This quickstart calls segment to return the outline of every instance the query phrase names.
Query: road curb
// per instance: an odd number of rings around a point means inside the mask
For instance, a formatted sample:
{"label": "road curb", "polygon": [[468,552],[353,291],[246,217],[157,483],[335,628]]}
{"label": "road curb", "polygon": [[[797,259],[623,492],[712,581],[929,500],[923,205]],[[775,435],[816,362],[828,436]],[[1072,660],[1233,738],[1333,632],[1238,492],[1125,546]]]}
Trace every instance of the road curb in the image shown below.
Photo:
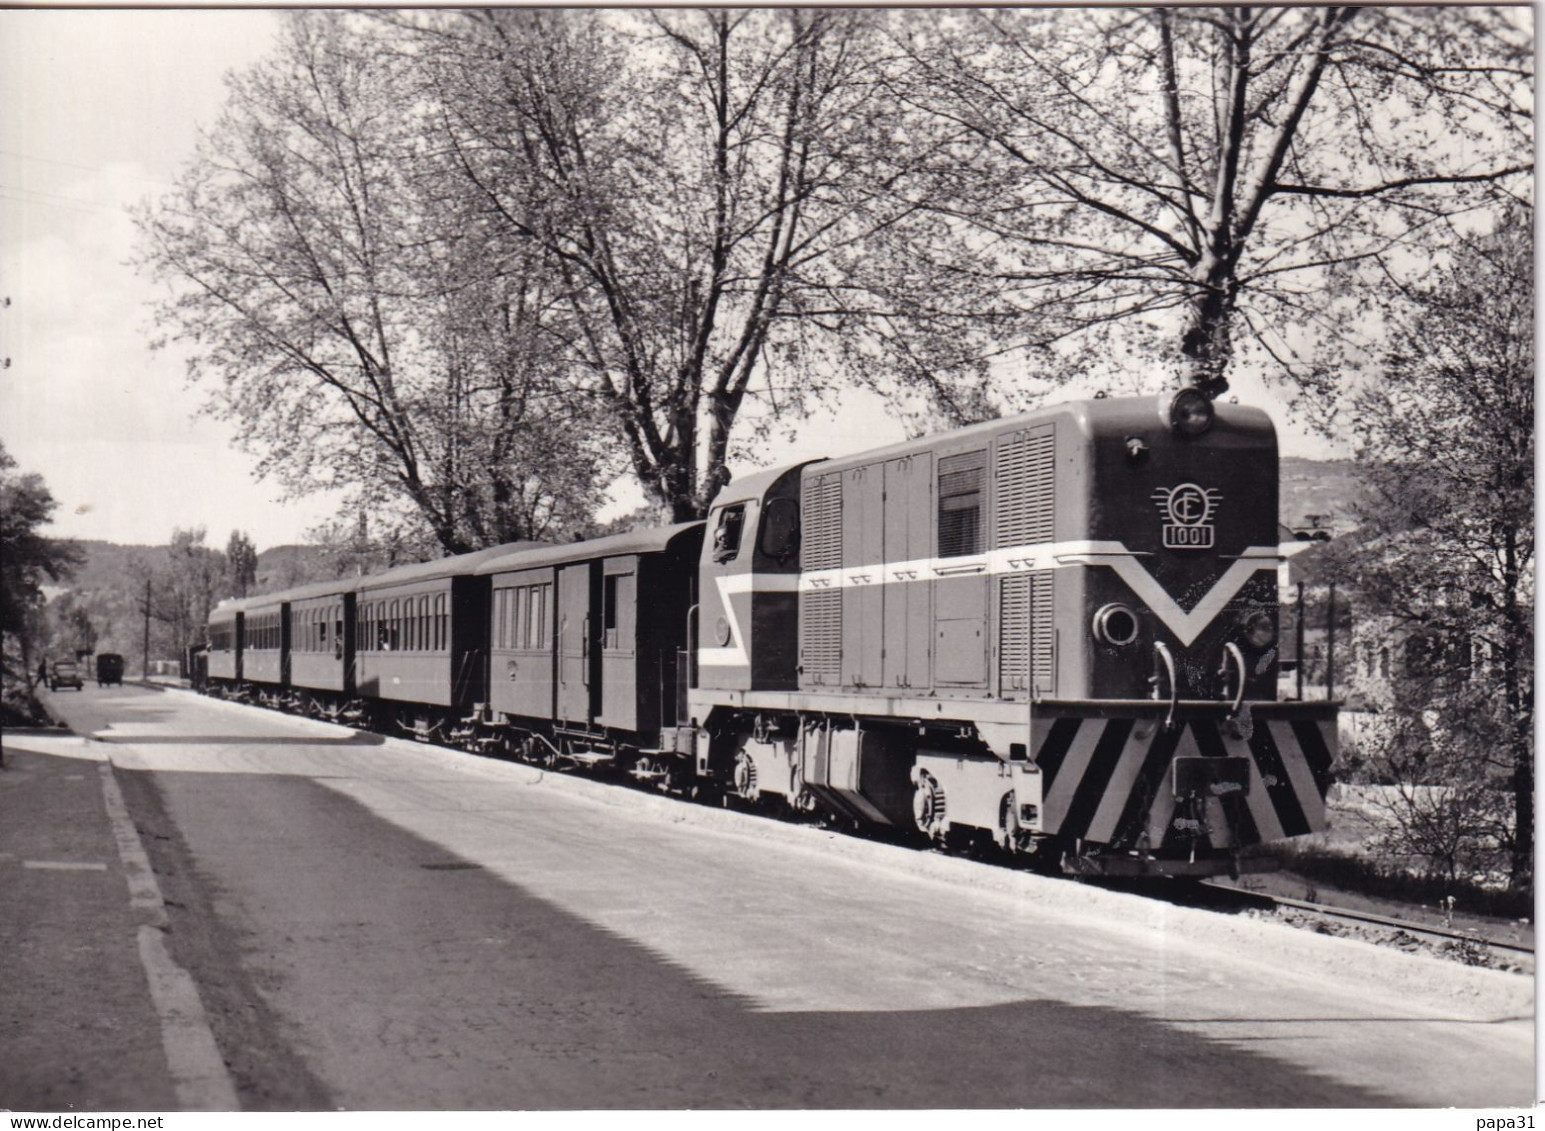
{"label": "road curb", "polygon": [[128,884],[131,908],[142,921],[138,929],[138,953],[145,972],[153,1005],[159,1018],[163,1048],[181,1109],[191,1111],[240,1111],[235,1085],[216,1043],[194,980],[169,954],[164,936],[169,924],[161,891],[109,761],[98,766],[104,801]]}

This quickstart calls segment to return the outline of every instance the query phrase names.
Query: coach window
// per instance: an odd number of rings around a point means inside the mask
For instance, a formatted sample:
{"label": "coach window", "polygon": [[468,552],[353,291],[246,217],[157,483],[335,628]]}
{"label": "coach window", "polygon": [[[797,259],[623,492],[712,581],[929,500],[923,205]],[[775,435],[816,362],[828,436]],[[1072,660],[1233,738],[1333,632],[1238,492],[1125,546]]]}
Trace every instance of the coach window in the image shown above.
{"label": "coach window", "polygon": [[713,559],[717,564],[733,560],[738,555],[745,516],[745,503],[724,507],[720,512],[714,535]]}
{"label": "coach window", "polygon": [[603,647],[614,650],[618,644],[617,626],[618,622],[618,575],[609,575],[604,578],[603,607]]}
{"label": "coach window", "polygon": [[983,551],[982,490],[986,455],[982,452],[972,452],[943,459],[939,461],[939,557],[949,557],[975,554]]}

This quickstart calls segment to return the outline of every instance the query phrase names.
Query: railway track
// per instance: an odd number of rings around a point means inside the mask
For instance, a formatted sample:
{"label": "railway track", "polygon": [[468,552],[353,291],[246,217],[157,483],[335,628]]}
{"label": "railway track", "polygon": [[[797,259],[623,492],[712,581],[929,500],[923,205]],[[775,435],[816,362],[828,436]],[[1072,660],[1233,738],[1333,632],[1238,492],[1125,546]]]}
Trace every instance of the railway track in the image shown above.
{"label": "railway track", "polygon": [[1382,915],[1370,912],[1266,893],[1247,891],[1222,882],[1209,880],[1202,882],[1201,887],[1220,894],[1242,910],[1250,906],[1303,913],[1325,922],[1335,922],[1402,933],[1418,940],[1433,940],[1439,944],[1457,944],[1483,947],[1504,959],[1525,959],[1532,968],[1534,952],[1533,944],[1498,938],[1477,932]]}

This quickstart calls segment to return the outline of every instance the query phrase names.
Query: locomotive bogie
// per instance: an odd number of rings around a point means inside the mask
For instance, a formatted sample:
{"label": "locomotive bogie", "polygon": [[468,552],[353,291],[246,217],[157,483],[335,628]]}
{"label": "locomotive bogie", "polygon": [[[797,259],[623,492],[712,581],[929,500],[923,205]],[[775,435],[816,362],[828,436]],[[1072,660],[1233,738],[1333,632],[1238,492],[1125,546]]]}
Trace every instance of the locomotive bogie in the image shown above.
{"label": "locomotive bogie", "polygon": [[941,839],[954,829],[990,833],[993,841],[1010,850],[1024,850],[1041,830],[1041,775],[1037,766],[1025,761],[1007,762],[991,756],[957,754],[920,749],[910,776],[914,786],[914,821],[921,831]]}

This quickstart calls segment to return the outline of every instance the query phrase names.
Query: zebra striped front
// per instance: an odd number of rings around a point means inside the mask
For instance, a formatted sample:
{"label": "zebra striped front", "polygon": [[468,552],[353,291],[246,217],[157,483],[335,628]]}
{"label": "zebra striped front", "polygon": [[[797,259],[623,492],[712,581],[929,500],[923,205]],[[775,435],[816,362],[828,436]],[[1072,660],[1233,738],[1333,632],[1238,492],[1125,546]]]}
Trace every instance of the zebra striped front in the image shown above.
{"label": "zebra striped front", "polygon": [[[1204,843],[1220,850],[1315,832],[1327,826],[1324,801],[1336,748],[1333,707],[1316,704],[1258,704],[1234,724],[1216,716],[1179,718],[1171,729],[1154,716],[1090,717],[1089,705],[1061,704],[1037,712],[1032,721],[1033,756],[1043,775],[1042,831],[1122,850],[1185,851]],[[1176,796],[1176,759],[1224,759],[1241,758],[1248,766],[1248,782]]]}

